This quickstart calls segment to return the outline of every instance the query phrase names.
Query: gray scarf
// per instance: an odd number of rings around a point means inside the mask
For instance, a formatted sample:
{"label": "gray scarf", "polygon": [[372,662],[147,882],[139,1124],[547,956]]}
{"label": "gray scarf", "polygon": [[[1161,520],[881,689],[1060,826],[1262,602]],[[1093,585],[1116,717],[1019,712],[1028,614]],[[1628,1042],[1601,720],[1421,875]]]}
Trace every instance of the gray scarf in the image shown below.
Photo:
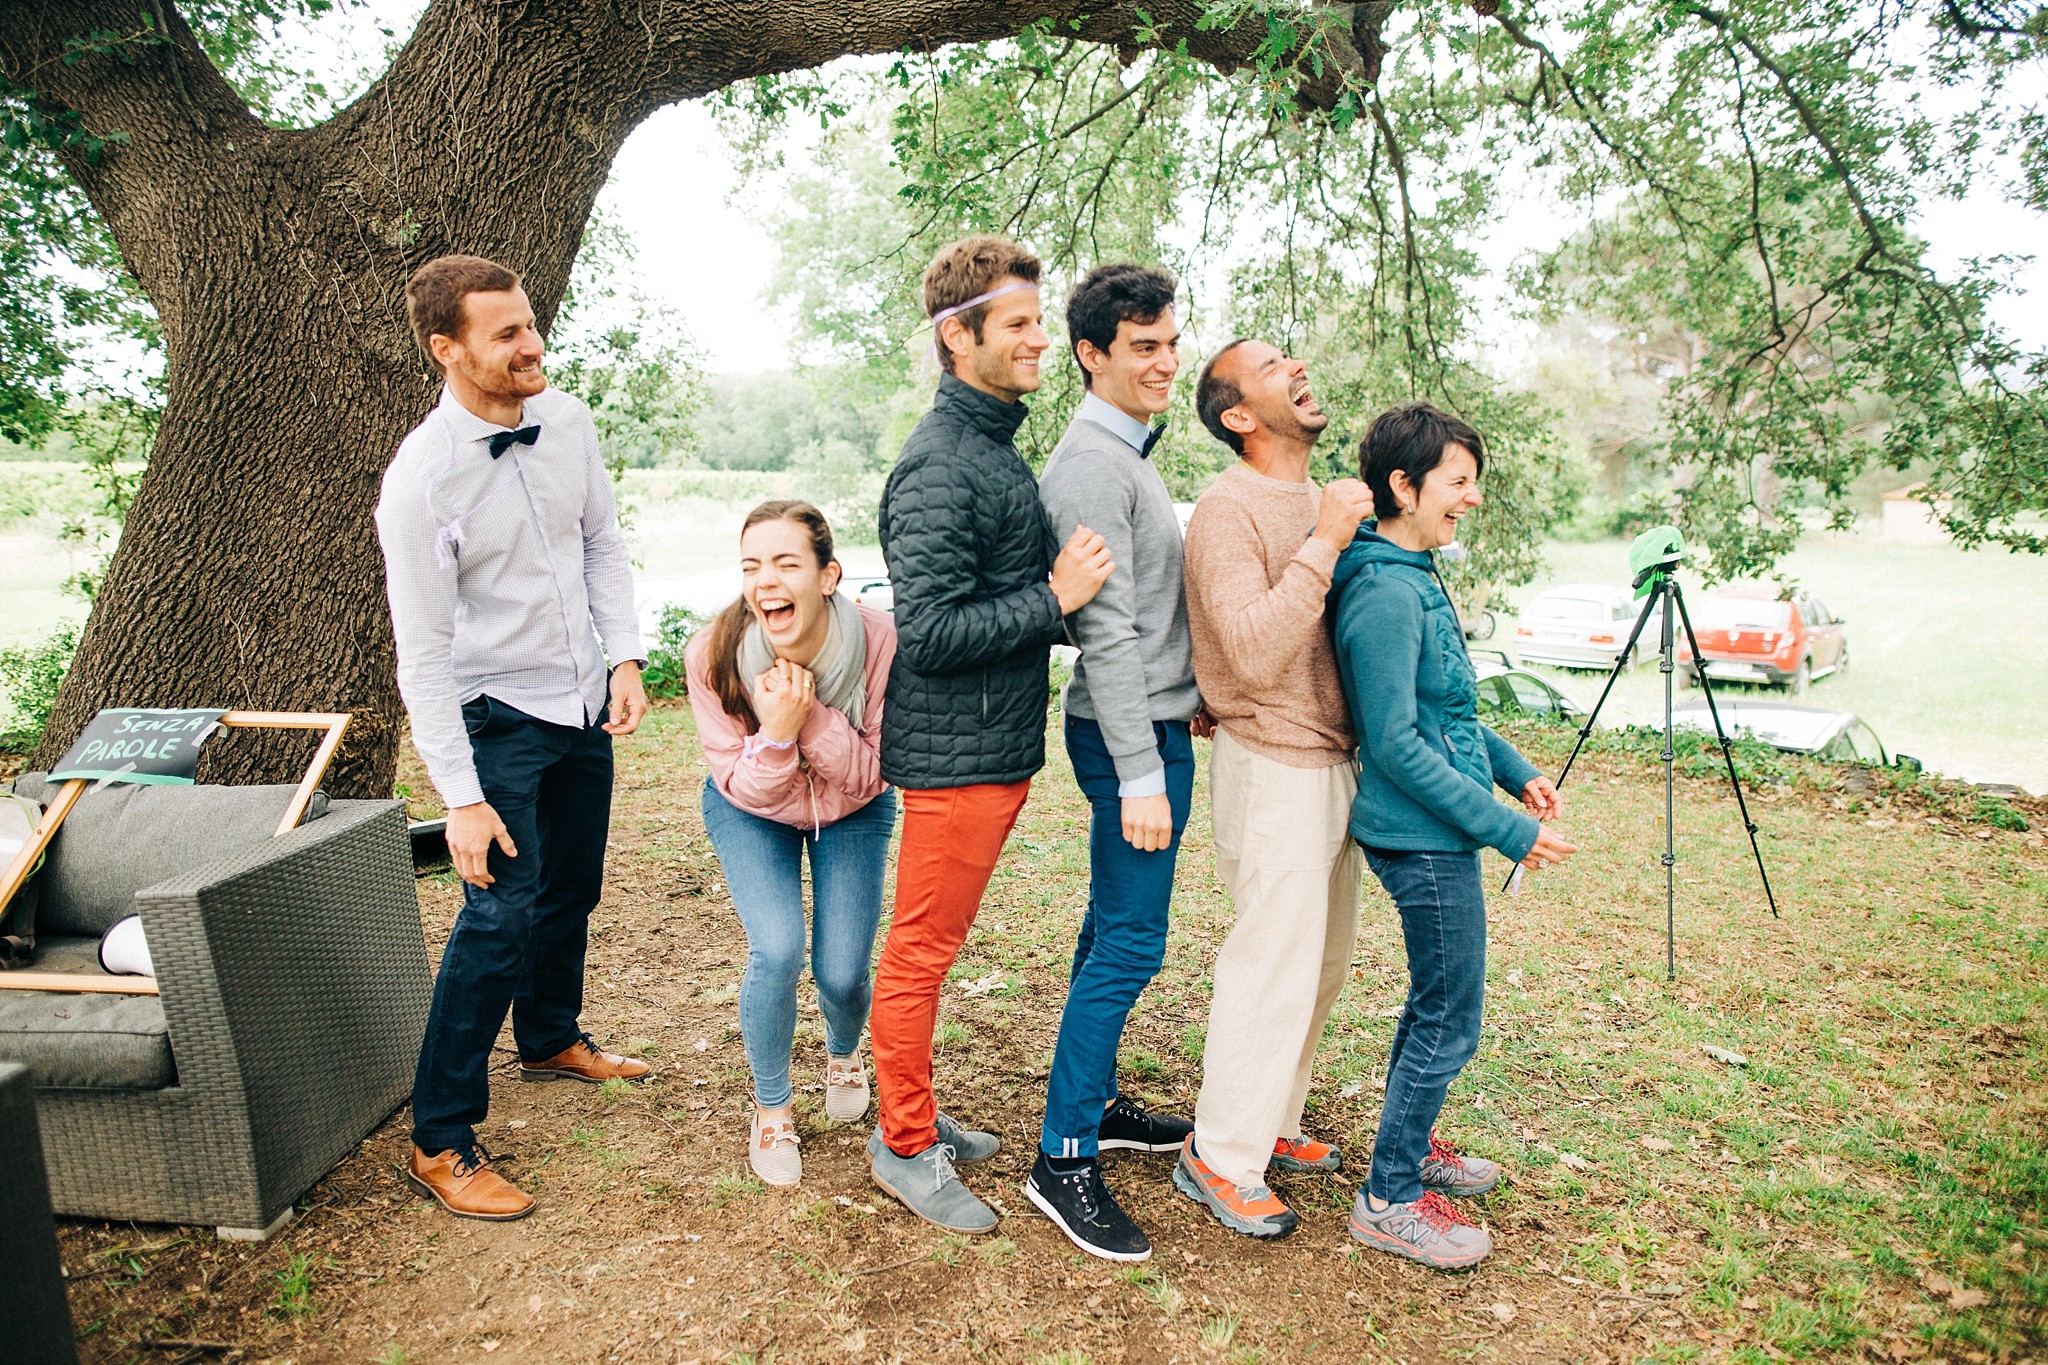
{"label": "gray scarf", "polygon": [[[857,605],[845,594],[836,592],[824,599],[829,614],[825,644],[809,666],[816,683],[816,700],[843,713],[856,730],[862,729],[866,694],[865,671],[865,627]],[[750,685],[773,666],[777,659],[758,619],[750,623],[739,645],[737,662],[741,677]]]}

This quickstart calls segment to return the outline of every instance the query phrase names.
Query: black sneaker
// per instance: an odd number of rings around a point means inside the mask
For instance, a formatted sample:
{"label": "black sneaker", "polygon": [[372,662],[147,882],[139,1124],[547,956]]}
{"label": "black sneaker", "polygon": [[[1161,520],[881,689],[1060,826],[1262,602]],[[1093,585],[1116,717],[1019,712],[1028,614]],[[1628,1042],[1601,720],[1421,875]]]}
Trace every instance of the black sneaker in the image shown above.
{"label": "black sneaker", "polygon": [[1132,1150],[1150,1152],[1179,1152],[1194,1128],[1192,1121],[1177,1116],[1154,1114],[1144,1109],[1120,1093],[1105,1112],[1099,1128],[1098,1145],[1100,1150]]}
{"label": "black sneaker", "polygon": [[1101,1178],[1100,1162],[1091,1158],[1067,1172],[1053,1169],[1052,1159],[1040,1153],[1023,1191],[1081,1250],[1103,1259],[1122,1262],[1145,1261],[1152,1253],[1147,1237],[1121,1210]]}

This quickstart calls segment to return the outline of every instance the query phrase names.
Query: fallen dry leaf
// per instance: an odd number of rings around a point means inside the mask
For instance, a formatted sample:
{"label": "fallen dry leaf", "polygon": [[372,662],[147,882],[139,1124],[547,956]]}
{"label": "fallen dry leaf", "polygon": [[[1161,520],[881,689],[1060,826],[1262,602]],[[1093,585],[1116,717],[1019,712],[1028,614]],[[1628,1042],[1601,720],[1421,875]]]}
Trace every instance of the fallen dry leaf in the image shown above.
{"label": "fallen dry leaf", "polygon": [[1652,1152],[1664,1153],[1673,1150],[1673,1144],[1669,1141],[1660,1137],[1646,1136],[1639,1139],[1639,1145]]}
{"label": "fallen dry leaf", "polygon": [[1948,1306],[1957,1311],[1983,1307],[1989,1302],[1989,1295],[1981,1290],[1970,1288],[1956,1289],[1948,1298]]}
{"label": "fallen dry leaf", "polygon": [[1712,1059],[1733,1066],[1746,1066],[1748,1059],[1742,1053],[1710,1044],[1703,1044],[1701,1050]]}
{"label": "fallen dry leaf", "polygon": [[1511,1322],[1517,1317],[1517,1310],[1514,1305],[1506,1303],[1495,1303],[1490,1306],[1490,1311],[1502,1324]]}
{"label": "fallen dry leaf", "polygon": [[1578,1154],[1568,1151],[1561,1151],[1558,1155],[1561,1163],[1572,1170],[1579,1171],[1590,1169],[1592,1163]]}

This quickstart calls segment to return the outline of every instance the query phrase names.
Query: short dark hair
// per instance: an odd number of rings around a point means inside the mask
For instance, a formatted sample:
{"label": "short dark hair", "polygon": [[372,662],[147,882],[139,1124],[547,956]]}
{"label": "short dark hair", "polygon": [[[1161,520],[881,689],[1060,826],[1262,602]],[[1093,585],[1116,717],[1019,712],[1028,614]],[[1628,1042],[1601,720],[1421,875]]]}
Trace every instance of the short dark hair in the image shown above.
{"label": "short dark hair", "polygon": [[437,334],[459,339],[464,321],[464,297],[473,292],[507,292],[520,286],[519,275],[489,258],[456,254],[437,257],[420,266],[411,276],[406,287],[407,317],[423,350],[432,358],[430,337]]}
{"label": "short dark hair", "polygon": [[[996,235],[975,235],[951,243],[939,249],[922,277],[922,302],[928,318],[991,290],[1002,278],[1013,277],[1036,285],[1040,280],[1041,262],[1034,254],[1009,238]],[[966,325],[977,344],[982,341],[982,327],[989,304],[983,303],[955,315]],[[934,328],[934,345],[943,368],[950,374],[953,369],[953,356]]]}
{"label": "short dark hair", "polygon": [[[1085,340],[1106,354],[1124,320],[1150,326],[1172,307],[1178,282],[1164,270],[1134,263],[1116,263],[1094,267],[1070,292],[1066,306],[1066,322],[1070,345],[1079,364],[1078,345]],[[1092,387],[1092,373],[1082,364],[1081,373],[1085,389]]]}
{"label": "short dark hair", "polygon": [[1244,449],[1242,436],[1225,425],[1221,418],[1222,413],[1243,401],[1243,390],[1236,381],[1216,373],[1219,363],[1235,349],[1247,343],[1251,338],[1240,337],[1232,340],[1211,357],[1203,368],[1196,387],[1196,405],[1199,418],[1210,433],[1241,457]]}
{"label": "short dark hair", "polygon": [[1401,514],[1389,481],[1398,469],[1418,491],[1429,473],[1441,464],[1447,446],[1458,444],[1472,453],[1478,472],[1483,472],[1486,456],[1483,439],[1472,425],[1427,403],[1415,402],[1392,407],[1375,418],[1359,446],[1359,475],[1371,491],[1377,516],[1386,520]]}

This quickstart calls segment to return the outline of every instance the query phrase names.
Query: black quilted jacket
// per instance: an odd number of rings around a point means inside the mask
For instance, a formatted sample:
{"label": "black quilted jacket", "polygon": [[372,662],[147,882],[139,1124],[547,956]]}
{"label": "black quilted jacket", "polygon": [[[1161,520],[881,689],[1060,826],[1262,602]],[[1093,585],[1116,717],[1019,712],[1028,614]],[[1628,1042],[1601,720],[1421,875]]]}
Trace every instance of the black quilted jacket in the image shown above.
{"label": "black quilted jacket", "polygon": [[891,579],[898,636],[882,729],[881,763],[884,779],[906,789],[926,789],[1023,781],[1043,766],[1049,647],[1062,638],[1062,618],[1048,579],[1055,548],[1033,475],[1010,443],[1027,410],[982,392],[943,374],[933,407],[912,431],[889,477],[880,503],[879,532]]}

